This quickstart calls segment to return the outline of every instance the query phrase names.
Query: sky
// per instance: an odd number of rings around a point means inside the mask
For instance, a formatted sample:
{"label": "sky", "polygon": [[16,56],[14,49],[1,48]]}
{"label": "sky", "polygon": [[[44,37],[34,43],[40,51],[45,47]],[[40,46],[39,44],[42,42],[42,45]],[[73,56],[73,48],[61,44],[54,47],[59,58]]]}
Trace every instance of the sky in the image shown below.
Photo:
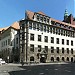
{"label": "sky", "polygon": [[18,21],[24,18],[25,18],[25,11],[28,10],[35,12],[42,11],[43,12],[48,16],[54,18],[58,20],[61,20],[62,22],[64,15],[65,9],[67,9],[69,15],[70,13],[74,15],[75,10],[74,9],[74,4],[75,0],[0,0],[0,28],[9,26],[16,21]]}

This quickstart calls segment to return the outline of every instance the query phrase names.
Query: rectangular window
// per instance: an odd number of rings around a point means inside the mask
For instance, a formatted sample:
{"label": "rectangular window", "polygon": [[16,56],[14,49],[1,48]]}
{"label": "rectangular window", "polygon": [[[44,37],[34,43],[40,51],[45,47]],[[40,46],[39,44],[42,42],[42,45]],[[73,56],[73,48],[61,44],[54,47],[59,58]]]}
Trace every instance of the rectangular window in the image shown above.
{"label": "rectangular window", "polygon": [[55,34],[55,28],[53,28],[53,34]]}
{"label": "rectangular window", "polygon": [[73,46],[73,41],[71,41],[71,46]]}
{"label": "rectangular window", "polygon": [[7,45],[7,39],[6,41],[6,47]]}
{"label": "rectangular window", "polygon": [[44,22],[46,22],[46,18],[44,16]]}
{"label": "rectangular window", "polygon": [[73,49],[71,49],[71,54],[73,54]]}
{"label": "rectangular window", "polygon": [[[24,52],[25,46],[26,45],[22,44],[22,54]],[[12,44],[12,43],[11,42],[11,44]]]}
{"label": "rectangular window", "polygon": [[38,41],[41,41],[41,35],[38,35]]}
{"label": "rectangular window", "polygon": [[45,50],[48,54],[48,46],[45,46]]}
{"label": "rectangular window", "polygon": [[41,45],[38,45],[38,52],[41,52]]}
{"label": "rectangular window", "polygon": [[47,23],[49,23],[49,19],[47,19]]}
{"label": "rectangular window", "polygon": [[44,39],[45,42],[48,42],[48,36],[45,36]]}
{"label": "rectangular window", "polygon": [[18,44],[18,38],[16,38],[16,44]]}
{"label": "rectangular window", "polygon": [[23,32],[22,36],[22,40],[25,40],[25,34]]}
{"label": "rectangular window", "polygon": [[43,25],[40,25],[40,30],[43,31]]}
{"label": "rectangular window", "polygon": [[30,51],[34,52],[34,45],[32,44],[30,44]]}
{"label": "rectangular window", "polygon": [[36,28],[36,23],[33,23],[33,30],[37,29]]}
{"label": "rectangular window", "polygon": [[64,46],[64,39],[62,39],[62,43]]}
{"label": "rectangular window", "polygon": [[59,53],[59,47],[56,47],[57,53]]}
{"label": "rectangular window", "polygon": [[67,52],[69,55],[69,48],[67,48]]}
{"label": "rectangular window", "polygon": [[39,15],[37,13],[37,19],[39,22]]}
{"label": "rectangular window", "polygon": [[26,29],[25,28],[25,24],[22,24],[22,30]]}
{"label": "rectangular window", "polygon": [[49,26],[47,26],[47,31],[49,34]]}
{"label": "rectangular window", "polygon": [[64,55],[64,48],[62,48],[62,52]]}
{"label": "rectangular window", "polygon": [[39,32],[39,24],[37,24],[37,29]]}
{"label": "rectangular window", "polygon": [[32,22],[29,22],[29,29],[32,29]]}
{"label": "rectangular window", "polygon": [[66,44],[69,45],[69,41],[68,39]]}
{"label": "rectangular window", "polygon": [[59,44],[59,38],[56,38],[56,43]]}
{"label": "rectangular window", "polygon": [[33,40],[34,42],[34,34],[30,34],[30,40]]}
{"label": "rectangular window", "polygon": [[42,23],[43,21],[43,17],[41,15],[40,20]]}
{"label": "rectangular window", "polygon": [[52,27],[50,27],[50,31],[52,34]]}
{"label": "rectangular window", "polygon": [[54,47],[51,47],[51,53],[54,53]]}
{"label": "rectangular window", "polygon": [[54,37],[51,37],[51,43],[54,43]]}
{"label": "rectangular window", "polygon": [[44,32],[46,32],[46,25],[44,25]]}

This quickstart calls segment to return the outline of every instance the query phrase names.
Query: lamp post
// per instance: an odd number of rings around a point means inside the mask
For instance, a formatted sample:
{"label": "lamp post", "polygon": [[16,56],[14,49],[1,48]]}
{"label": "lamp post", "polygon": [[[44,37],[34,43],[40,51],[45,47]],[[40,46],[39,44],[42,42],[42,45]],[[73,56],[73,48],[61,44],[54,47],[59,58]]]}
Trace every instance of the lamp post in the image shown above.
{"label": "lamp post", "polygon": [[13,46],[8,46],[8,54],[7,59],[9,64],[10,61],[8,61],[12,58],[10,58]]}
{"label": "lamp post", "polygon": [[8,64],[9,62],[9,56],[7,56]]}

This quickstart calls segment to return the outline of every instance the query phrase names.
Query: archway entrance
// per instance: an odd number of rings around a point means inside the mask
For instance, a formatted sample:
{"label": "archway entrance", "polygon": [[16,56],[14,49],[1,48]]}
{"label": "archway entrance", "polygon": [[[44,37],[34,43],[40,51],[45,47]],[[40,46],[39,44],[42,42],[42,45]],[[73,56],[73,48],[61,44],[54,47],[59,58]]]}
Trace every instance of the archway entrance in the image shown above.
{"label": "archway entrance", "polygon": [[41,55],[40,61],[41,63],[45,63],[46,61],[46,55]]}
{"label": "archway entrance", "polygon": [[41,63],[45,63],[46,62],[46,58],[45,57],[41,57],[40,60]]}

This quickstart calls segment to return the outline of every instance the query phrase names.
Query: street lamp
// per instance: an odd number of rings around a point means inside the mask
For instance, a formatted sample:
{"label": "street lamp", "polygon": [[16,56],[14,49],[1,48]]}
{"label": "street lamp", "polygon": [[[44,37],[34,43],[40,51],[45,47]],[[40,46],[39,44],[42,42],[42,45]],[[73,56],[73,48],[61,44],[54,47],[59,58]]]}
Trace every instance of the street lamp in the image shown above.
{"label": "street lamp", "polygon": [[9,62],[11,53],[13,46],[9,46],[8,44],[7,48],[8,46],[8,54],[7,59],[9,64]]}

